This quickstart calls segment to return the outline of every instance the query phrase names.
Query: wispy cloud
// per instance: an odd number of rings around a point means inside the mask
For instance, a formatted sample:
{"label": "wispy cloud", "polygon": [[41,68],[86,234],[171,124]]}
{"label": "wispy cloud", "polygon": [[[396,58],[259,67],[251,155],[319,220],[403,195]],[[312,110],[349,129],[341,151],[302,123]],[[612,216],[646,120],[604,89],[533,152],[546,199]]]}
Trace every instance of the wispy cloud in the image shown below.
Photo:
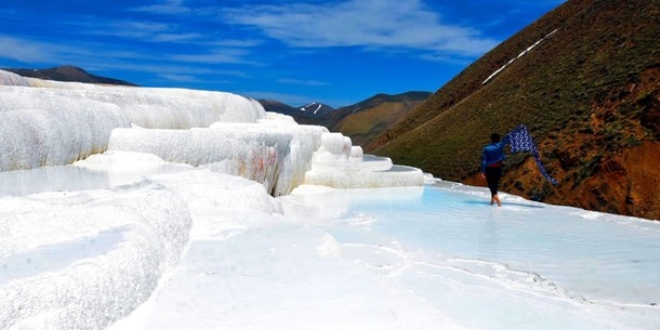
{"label": "wispy cloud", "polygon": [[246,60],[245,57],[249,54],[247,51],[239,49],[227,49],[220,51],[213,51],[208,53],[190,54],[183,54],[171,55],[170,58],[175,61],[196,63],[213,64],[227,63],[238,64],[244,64],[259,65],[259,63]]}
{"label": "wispy cloud", "polygon": [[106,50],[102,51],[103,56],[99,56],[100,45],[95,43],[78,43],[74,46],[70,46],[65,43],[55,43],[39,41],[23,38],[17,38],[0,35],[0,58],[5,58],[23,62],[73,64],[90,61],[89,59],[107,60],[108,58],[117,59],[145,59],[149,56],[137,52],[118,49]]}
{"label": "wispy cloud", "polygon": [[27,63],[30,62],[39,62],[44,60],[52,54],[52,50],[58,47],[54,45],[45,43],[29,42],[25,40],[2,36],[0,36],[0,57]]}
{"label": "wispy cloud", "polygon": [[250,76],[245,73],[240,71],[228,70],[220,70],[212,68],[189,65],[182,65],[162,63],[153,62],[149,63],[119,62],[114,62],[112,63],[99,63],[100,66],[95,66],[100,70],[114,70],[129,71],[145,73],[156,74],[160,76],[190,76],[194,77],[205,76],[223,76],[246,77]]}
{"label": "wispy cloud", "polygon": [[480,55],[494,46],[499,42],[483,36],[473,28],[442,23],[439,15],[430,9],[420,0],[349,0],[340,3],[318,4],[297,3],[278,5],[249,5],[239,8],[229,8],[224,10],[224,18],[228,23],[247,26],[260,29],[268,36],[293,46],[302,47],[337,47],[344,46],[401,48],[439,52],[449,52],[457,55],[470,56]]}
{"label": "wispy cloud", "polygon": [[196,33],[161,33],[155,35],[151,41],[158,42],[183,42],[194,41],[202,39],[203,35]]}
{"label": "wispy cloud", "polygon": [[466,66],[470,64],[471,60],[463,58],[462,57],[458,58],[456,56],[452,56],[445,54],[437,53],[432,54],[426,54],[420,55],[421,59],[432,62],[440,62],[448,64],[452,64],[462,66]]}
{"label": "wispy cloud", "polygon": [[204,43],[206,44],[221,47],[246,48],[256,47],[260,45],[264,42],[262,40],[252,39],[237,40],[237,39],[224,39],[219,40],[215,39]]}
{"label": "wispy cloud", "polygon": [[185,83],[192,82],[197,82],[200,80],[196,77],[191,75],[177,74],[161,74],[160,77],[168,81],[177,82],[187,82]]}
{"label": "wispy cloud", "polygon": [[225,59],[214,60],[215,55],[201,55],[206,57],[206,61],[211,62],[237,63],[246,61],[231,58],[231,55],[238,56],[234,53],[262,45],[263,41],[255,38],[249,39],[237,39],[233,38],[223,39],[214,34],[213,31],[208,32],[196,30],[192,33],[188,27],[170,23],[164,23],[145,20],[117,20],[99,21],[97,20],[93,22],[83,22],[71,23],[83,31],[81,34],[95,36],[108,36],[129,39],[142,43],[174,43],[192,45],[198,46],[200,54],[212,52],[216,49],[222,48],[223,50],[219,53],[224,53]]}
{"label": "wispy cloud", "polygon": [[83,33],[90,35],[105,36],[109,36],[146,41],[160,41],[187,40],[200,36],[198,34],[194,34],[183,32],[178,32],[173,24],[162,23],[158,22],[137,20],[112,20],[108,21],[98,20],[93,22],[85,22],[73,23],[85,29]]}
{"label": "wispy cloud", "polygon": [[[158,74],[164,77],[169,76],[181,81],[183,77],[207,76],[228,76],[244,78],[251,78],[245,72],[237,70],[225,70],[214,68],[202,67],[192,64],[225,61],[233,63],[243,61],[239,58],[240,52],[228,50],[228,54],[189,55],[146,54],[139,52],[123,50],[116,48],[109,50],[104,50],[98,45],[91,43],[78,44],[74,47],[51,43],[9,37],[0,35],[0,58],[8,59],[31,64],[41,63],[53,65],[71,64],[84,67],[91,70],[110,71],[118,70]],[[177,65],[176,61],[189,64]]]}
{"label": "wispy cloud", "polygon": [[209,84],[215,84],[228,85],[235,84],[234,78],[247,79],[252,78],[248,73],[236,70],[223,70],[204,66],[182,65],[163,63],[144,63],[140,64],[131,62],[119,62],[105,63],[89,63],[84,66],[90,70],[101,72],[135,72],[141,74],[142,80],[133,82],[148,85],[190,85],[199,85],[203,89],[209,87],[203,87]]}
{"label": "wispy cloud", "polygon": [[145,12],[154,14],[171,15],[176,15],[187,14],[193,11],[188,7],[183,5],[183,0],[166,0],[158,4],[138,7],[131,9],[134,11],[141,12]]}
{"label": "wispy cloud", "polygon": [[281,79],[277,80],[279,83],[288,84],[298,85],[311,86],[327,86],[330,84],[325,82],[313,80],[309,80],[291,79],[283,78],[285,79]]}

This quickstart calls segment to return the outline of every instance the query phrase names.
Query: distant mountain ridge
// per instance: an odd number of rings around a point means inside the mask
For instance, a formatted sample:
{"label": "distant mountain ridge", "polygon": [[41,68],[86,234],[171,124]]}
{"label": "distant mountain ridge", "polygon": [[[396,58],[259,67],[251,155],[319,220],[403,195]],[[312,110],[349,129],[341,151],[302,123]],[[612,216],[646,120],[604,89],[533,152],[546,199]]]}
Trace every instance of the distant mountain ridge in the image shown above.
{"label": "distant mountain ridge", "polygon": [[381,93],[355,104],[334,109],[316,102],[300,108],[295,108],[280,102],[271,100],[260,100],[266,111],[270,111],[290,115],[300,124],[318,125],[323,126],[334,132],[339,132],[351,138],[354,145],[364,146],[368,144],[377,136],[433,94],[429,92],[413,91],[394,95]]}
{"label": "distant mountain ridge", "polygon": [[340,108],[324,119],[324,122],[319,122],[315,124],[325,126],[331,131],[340,132],[346,136],[350,137],[355,145],[365,146],[395,123],[408,114],[425,100],[433,94],[429,92],[413,91],[394,95],[381,93],[353,105]]}
{"label": "distant mountain ridge", "polygon": [[502,183],[503,191],[548,203],[575,206],[587,209],[660,220],[660,66],[660,1],[572,0],[565,2],[487,53],[438,90],[426,101],[366,146],[365,151],[392,158],[397,163],[418,167],[443,179],[477,185],[486,184],[478,175],[482,147],[489,142],[488,137],[492,132],[507,133],[519,124],[527,125],[538,146],[545,166],[560,183],[553,187],[540,175],[533,158],[528,155],[515,155],[508,158]]}
{"label": "distant mountain ridge", "polygon": [[266,111],[278,113],[286,115],[292,116],[297,113],[297,108],[294,107],[276,100],[271,100],[261,99],[257,101],[263,106]]}
{"label": "distant mountain ridge", "polygon": [[365,100],[353,105],[344,107],[337,109],[350,113],[355,113],[363,110],[366,108],[371,108],[376,107],[384,103],[389,102],[407,102],[423,100],[434,94],[430,92],[414,91],[404,93],[392,95],[383,93],[377,94]]}
{"label": "distant mountain ridge", "polygon": [[262,105],[266,111],[274,112],[291,116],[295,119],[305,118],[306,119],[320,118],[326,116],[336,110],[328,105],[315,102],[298,107],[294,107],[278,101],[261,99],[262,100],[258,100]]}
{"label": "distant mountain ridge", "polygon": [[135,84],[121,80],[110,78],[93,75],[78,67],[67,65],[61,66],[43,69],[18,69],[6,68],[1,70],[3,70],[12,72],[24,77],[36,78],[40,79],[49,80],[69,82],[76,82],[100,84],[120,85],[131,86],[139,86]]}

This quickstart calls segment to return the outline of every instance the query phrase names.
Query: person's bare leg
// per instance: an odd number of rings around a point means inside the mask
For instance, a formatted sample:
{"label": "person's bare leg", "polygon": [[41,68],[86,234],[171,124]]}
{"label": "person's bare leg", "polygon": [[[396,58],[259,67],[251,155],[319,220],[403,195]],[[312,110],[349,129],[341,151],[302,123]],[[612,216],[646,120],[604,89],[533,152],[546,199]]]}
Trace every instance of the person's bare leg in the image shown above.
{"label": "person's bare leg", "polygon": [[[497,203],[498,207],[501,207],[502,205],[498,195],[494,195],[493,198]],[[492,206],[492,202],[491,200],[491,204]]]}
{"label": "person's bare leg", "polygon": [[491,196],[490,205],[493,205],[495,200],[493,196],[492,198]]}

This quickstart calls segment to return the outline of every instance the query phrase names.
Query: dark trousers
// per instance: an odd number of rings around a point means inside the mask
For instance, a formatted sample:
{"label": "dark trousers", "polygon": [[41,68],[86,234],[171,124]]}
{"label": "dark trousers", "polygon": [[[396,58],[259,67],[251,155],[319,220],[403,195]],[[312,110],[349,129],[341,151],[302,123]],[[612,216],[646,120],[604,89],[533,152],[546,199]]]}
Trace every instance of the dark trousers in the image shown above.
{"label": "dark trousers", "polygon": [[497,194],[498,190],[499,182],[501,178],[502,174],[502,167],[486,167],[486,171],[485,173],[487,182],[491,193],[491,197],[495,196]]}

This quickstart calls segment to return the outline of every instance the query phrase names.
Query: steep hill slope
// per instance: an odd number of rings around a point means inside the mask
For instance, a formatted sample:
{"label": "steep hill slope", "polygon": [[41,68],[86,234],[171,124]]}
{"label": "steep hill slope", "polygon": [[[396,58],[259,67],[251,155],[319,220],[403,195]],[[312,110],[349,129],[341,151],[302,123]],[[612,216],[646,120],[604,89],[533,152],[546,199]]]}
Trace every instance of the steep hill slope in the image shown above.
{"label": "steep hill slope", "polygon": [[137,86],[137,85],[124,81],[116,79],[93,75],[78,67],[66,65],[67,66],[62,66],[44,69],[2,69],[4,70],[12,72],[24,77],[38,78],[39,79],[60,81],[77,82],[103,84],[118,85]]}
{"label": "steep hill slope", "polygon": [[477,174],[481,150],[491,132],[506,133],[519,124],[527,124],[539,147],[543,162],[560,183],[553,187],[541,177],[531,157],[519,154],[508,159],[502,186],[504,191],[541,201],[660,220],[660,62],[660,1],[580,0],[570,0],[513,36],[485,55],[444,86],[425,102],[366,147],[366,151],[391,157],[395,162],[419,167],[442,178],[472,184],[483,184]]}

